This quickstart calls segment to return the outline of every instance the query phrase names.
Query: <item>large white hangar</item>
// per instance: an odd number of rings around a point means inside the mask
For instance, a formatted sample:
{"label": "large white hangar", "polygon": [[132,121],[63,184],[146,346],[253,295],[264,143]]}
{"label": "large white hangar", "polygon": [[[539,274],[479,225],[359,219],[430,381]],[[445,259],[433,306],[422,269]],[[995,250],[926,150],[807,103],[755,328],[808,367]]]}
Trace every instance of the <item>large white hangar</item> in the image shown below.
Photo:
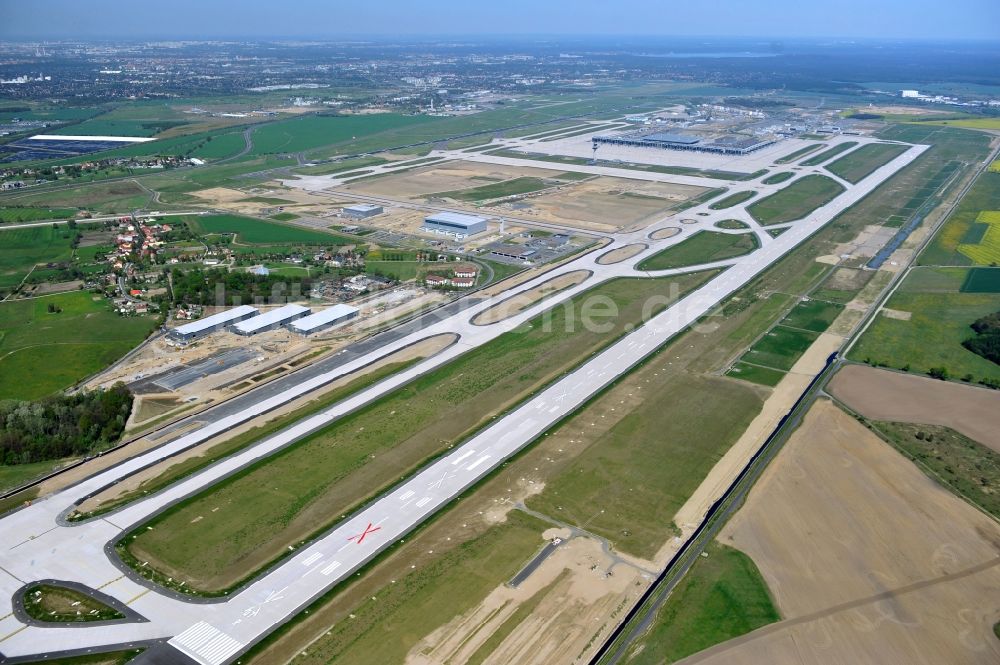
{"label": "large white hangar", "polygon": [[316,333],[347,322],[358,315],[360,309],[344,304],[338,304],[291,322],[288,326],[291,331],[306,335]]}
{"label": "large white hangar", "polygon": [[462,238],[487,231],[487,220],[479,216],[448,212],[440,212],[425,217],[423,226],[423,230],[452,235],[458,238]]}
{"label": "large white hangar", "polygon": [[189,342],[219,330],[223,330],[230,325],[244,321],[260,314],[258,309],[248,305],[243,305],[179,326],[168,332],[168,336],[176,341]]}
{"label": "large white hangar", "polygon": [[311,314],[311,309],[301,305],[289,304],[238,323],[232,326],[232,331],[240,335],[249,336],[274,329]]}

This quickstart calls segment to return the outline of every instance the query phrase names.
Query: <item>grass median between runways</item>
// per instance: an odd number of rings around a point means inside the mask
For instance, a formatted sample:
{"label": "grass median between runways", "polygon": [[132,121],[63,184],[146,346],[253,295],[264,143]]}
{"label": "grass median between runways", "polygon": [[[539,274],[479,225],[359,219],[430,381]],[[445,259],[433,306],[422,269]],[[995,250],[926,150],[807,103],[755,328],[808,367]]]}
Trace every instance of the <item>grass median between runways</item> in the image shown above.
{"label": "grass median between runways", "polygon": [[[203,593],[224,593],[301,543],[335,524],[345,515],[488,423],[491,419],[566,372],[640,322],[649,297],[667,297],[675,283],[678,298],[704,283],[718,272],[708,271],[671,278],[657,279],[620,278],[598,286],[572,300],[572,307],[556,306],[548,318],[552,326],[547,330],[540,315],[517,331],[506,333],[315,433],[182,502],[137,529],[119,551],[148,576]],[[565,324],[591,296],[607,296],[620,311],[608,332]]]}

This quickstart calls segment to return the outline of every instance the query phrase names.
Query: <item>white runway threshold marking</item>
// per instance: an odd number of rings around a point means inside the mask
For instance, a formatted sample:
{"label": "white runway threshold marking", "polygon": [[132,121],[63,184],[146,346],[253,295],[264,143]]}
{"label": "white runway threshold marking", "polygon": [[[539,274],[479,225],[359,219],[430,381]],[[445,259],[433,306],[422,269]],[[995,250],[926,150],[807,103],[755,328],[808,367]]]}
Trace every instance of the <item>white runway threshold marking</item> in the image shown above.
{"label": "white runway threshold marking", "polygon": [[341,563],[337,561],[334,561],[321,570],[321,574],[328,576],[338,568],[340,567]]}
{"label": "white runway threshold marking", "polygon": [[322,553],[316,552],[311,555],[301,562],[303,566],[309,566],[318,560],[322,558]]}
{"label": "white runway threshold marking", "polygon": [[204,665],[219,665],[243,648],[244,644],[219,630],[206,622],[202,621],[197,623],[168,641],[171,645]]}

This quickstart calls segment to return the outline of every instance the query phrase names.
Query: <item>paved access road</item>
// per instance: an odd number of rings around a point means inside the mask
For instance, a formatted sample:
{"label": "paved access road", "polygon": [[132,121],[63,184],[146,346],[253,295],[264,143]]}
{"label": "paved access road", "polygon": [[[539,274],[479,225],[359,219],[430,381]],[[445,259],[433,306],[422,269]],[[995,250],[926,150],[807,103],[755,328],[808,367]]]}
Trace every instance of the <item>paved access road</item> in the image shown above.
{"label": "paved access road", "polygon": [[[68,580],[95,588],[118,599],[150,621],[92,628],[24,626],[11,614],[0,617],[0,651],[8,657],[168,638],[172,647],[200,664],[225,664],[375,556],[585,402],[589,398],[706,313],[926,149],[917,145],[804,219],[787,225],[788,229],[775,239],[739,208],[713,211],[704,204],[681,215],[695,223],[679,224],[671,217],[638,232],[617,235],[612,245],[576,259],[498,297],[457,305],[442,318],[404,327],[337,362],[296,373],[273,388],[219,411],[207,425],[0,519],[0,594],[8,604],[14,590],[37,578]],[[117,561],[110,544],[160,510],[333,421],[344,414],[506,332],[554,305],[609,279],[626,276],[665,276],[709,268],[726,267],[720,275],[651,319],[432,464],[406,480],[230,597],[211,600],[183,597],[145,582]],[[459,334],[459,341],[443,351],[265,439],[258,444],[146,498],[100,518],[70,526],[61,520],[75,501],[177,451],[192,446],[422,338],[446,332]],[[747,256],[678,270],[639,272],[633,266],[647,257],[727,218],[747,220],[750,230],[760,239],[761,248]],[[504,321],[479,327],[469,322],[476,314],[516,293],[530,289],[558,275],[583,269],[593,271],[591,278]],[[616,265],[599,265],[596,259],[614,248],[641,242],[649,246],[638,255]],[[760,191],[757,200],[795,180],[775,185],[745,182],[730,189]],[[649,240],[650,233],[669,226],[681,231],[667,240]],[[796,179],[822,169],[797,170]]]}

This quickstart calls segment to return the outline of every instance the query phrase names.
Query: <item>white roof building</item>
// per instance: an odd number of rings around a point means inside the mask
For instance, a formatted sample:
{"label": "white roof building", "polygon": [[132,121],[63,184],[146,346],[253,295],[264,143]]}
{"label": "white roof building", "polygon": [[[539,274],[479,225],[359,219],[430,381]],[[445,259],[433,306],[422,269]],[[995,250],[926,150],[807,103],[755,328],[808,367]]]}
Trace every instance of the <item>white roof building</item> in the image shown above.
{"label": "white roof building", "polygon": [[295,304],[289,304],[240,322],[232,326],[233,332],[243,335],[251,335],[269,330],[303,317],[311,312],[310,308]]}
{"label": "white roof building", "polygon": [[357,316],[360,309],[344,304],[338,304],[318,312],[308,315],[289,324],[289,330],[303,334],[308,334],[322,330],[329,327],[343,323]]}
{"label": "white roof building", "polygon": [[256,315],[260,312],[257,308],[247,305],[242,305],[177,327],[169,332],[174,336],[180,338],[192,338],[223,327],[235,321],[240,321]]}

